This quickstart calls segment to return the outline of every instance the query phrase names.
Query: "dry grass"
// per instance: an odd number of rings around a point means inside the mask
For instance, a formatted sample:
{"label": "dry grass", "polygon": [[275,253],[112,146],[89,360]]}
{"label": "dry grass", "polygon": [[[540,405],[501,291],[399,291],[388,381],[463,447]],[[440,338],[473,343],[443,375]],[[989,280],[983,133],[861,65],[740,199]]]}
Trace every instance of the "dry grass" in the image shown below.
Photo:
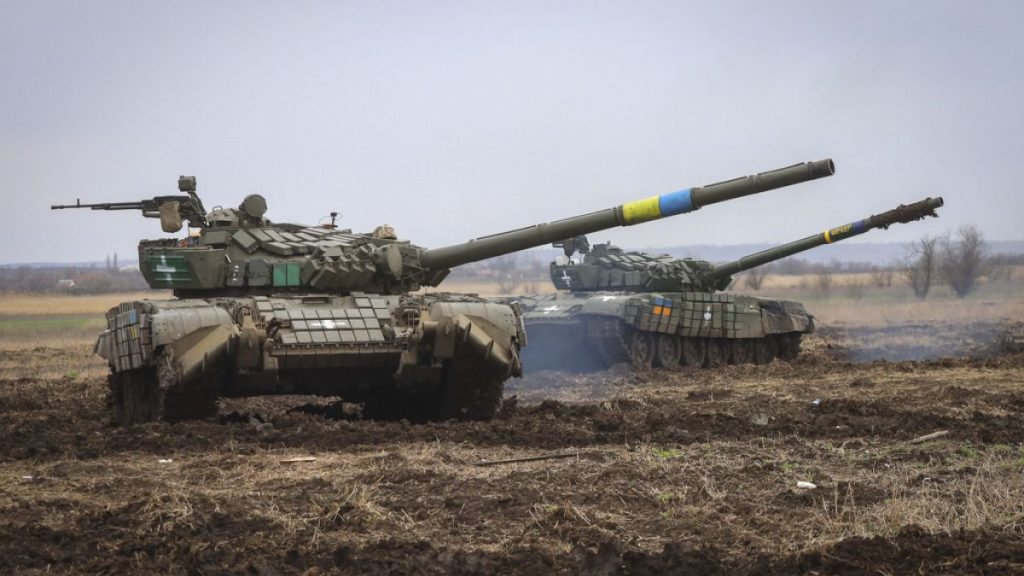
{"label": "dry grass", "polygon": [[[72,337],[67,328],[34,333],[25,326],[68,318],[98,318],[109,304],[129,298],[118,294],[103,303],[29,298],[32,314],[3,312],[0,329],[11,328],[0,344],[0,490],[0,572],[10,567],[69,573],[260,571],[261,562],[299,574],[311,565],[337,567],[353,555],[363,562],[385,556],[401,571],[418,568],[452,571],[453,554],[477,554],[477,572],[518,566],[524,549],[570,570],[578,553],[609,542],[653,557],[668,544],[687,543],[712,549],[727,566],[739,566],[760,555],[781,559],[824,549],[852,536],[894,538],[909,524],[952,538],[964,531],[1024,538],[1024,439],[1019,414],[1023,402],[1021,362],[844,365],[822,358],[812,337],[806,359],[791,364],[635,375],[621,370],[581,378],[549,377],[553,386],[518,391],[521,406],[504,421],[421,425],[336,420],[259,408],[272,405],[236,399],[230,409],[264,412],[267,422],[223,424],[214,421],[113,428],[106,417],[104,363],[90,353],[93,336]],[[928,322],[949,324],[1022,315],[1020,296],[924,302],[869,298],[860,306],[843,299],[816,302],[812,311],[828,322],[854,326]],[[479,467],[478,462],[580,450],[578,458]],[[907,440],[942,425],[952,431],[948,437],[912,446]],[[554,396],[574,403],[545,408],[536,404]],[[294,456],[315,456],[314,462],[281,463]],[[811,491],[796,488],[800,479],[819,485]],[[362,572],[381,567],[355,563]]]}
{"label": "dry grass", "polygon": [[[810,274],[784,275],[769,273],[765,278],[762,290],[783,289],[804,287],[814,285],[816,274]],[[855,283],[862,283],[868,285],[873,285],[874,279],[871,272],[862,273],[833,273],[834,286],[840,287]],[[1002,284],[1015,284],[1019,286],[1022,281],[1021,277],[1024,273],[1024,266],[1012,266],[1009,274],[1012,280],[1008,283],[1004,281],[998,282],[991,282],[986,278],[982,278],[981,285]],[[909,289],[904,278],[898,271],[893,271],[892,286],[878,290],[902,292]],[[937,283],[934,287],[942,291],[942,286]]]}
{"label": "dry grass", "polygon": [[[1007,428],[1013,439],[1004,444],[967,439],[981,414],[1007,419],[1019,398],[1020,365],[821,367],[814,363],[729,368],[718,372],[662,372],[620,382],[608,402],[585,401],[576,412],[521,409],[507,421],[416,426],[399,423],[352,422],[268,411],[268,423],[223,425],[212,421],[113,429],[104,420],[102,366],[83,347],[4,353],[0,397],[0,434],[12,439],[0,447],[0,512],[7,520],[0,537],[17,533],[42,554],[71,547],[66,565],[54,564],[56,572],[107,571],[172,572],[213,572],[238,562],[282,562],[294,549],[302,562],[338,558],[338,550],[411,562],[429,561],[442,572],[445,560],[421,555],[424,543],[445,554],[472,553],[516,562],[518,549],[568,564],[580,544],[612,542],[654,556],[667,544],[686,542],[713,548],[734,566],[759,555],[780,558],[822,549],[849,537],[894,537],[908,524],[953,537],[962,530],[1020,535],[1024,513],[1024,453],[1017,428]],[[808,415],[814,398],[851,403],[838,420],[815,425]],[[905,441],[943,418],[957,419],[950,437],[913,446]],[[477,462],[581,450],[578,458],[480,467]],[[769,425],[790,420],[807,422],[789,432],[770,431]],[[58,373],[77,365],[85,367],[83,375],[68,379]],[[600,434],[609,421],[633,427]],[[314,456],[314,462],[282,463],[295,456]],[[819,485],[814,491],[797,489],[800,479]],[[51,534],[64,534],[62,544],[50,544]]]}
{"label": "dry grass", "polygon": [[[0,377],[11,380],[40,378],[58,380],[83,381],[93,378],[104,378],[108,369],[105,361],[92,354],[95,335],[87,339],[38,338],[25,341],[3,341],[0,345]],[[36,387],[26,384],[22,392],[26,398],[31,397]],[[15,384],[8,384],[10,392],[20,393]],[[97,394],[105,394],[105,391],[99,390]]]}
{"label": "dry grass", "polygon": [[990,299],[909,300],[882,302],[858,302],[840,299],[819,301],[807,306],[818,319],[829,325],[860,326],[884,326],[905,324],[940,323],[966,324],[976,322],[996,322],[1024,318],[1024,298]]}
{"label": "dry grass", "polygon": [[51,348],[65,348],[94,343],[97,334],[105,328],[104,314],[109,308],[128,300],[170,298],[170,293],[166,291],[145,292],[79,296],[27,294],[0,294],[0,350],[15,350],[38,347]]}
{"label": "dry grass", "polygon": [[74,296],[68,295],[24,294],[0,294],[0,317],[7,316],[56,316],[79,315],[102,315],[110,308],[128,300],[171,298],[169,291],[146,291],[145,292]]}

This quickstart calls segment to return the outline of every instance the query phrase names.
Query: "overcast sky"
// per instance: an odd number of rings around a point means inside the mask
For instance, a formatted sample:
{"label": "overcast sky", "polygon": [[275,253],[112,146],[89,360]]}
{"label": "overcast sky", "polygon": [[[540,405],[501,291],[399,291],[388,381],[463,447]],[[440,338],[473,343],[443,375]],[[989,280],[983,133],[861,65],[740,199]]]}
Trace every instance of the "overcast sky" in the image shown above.
{"label": "overcast sky", "polygon": [[1024,2],[596,2],[269,2],[5,1],[0,22],[0,208],[4,217],[0,262],[101,260],[111,251],[132,259],[138,238],[161,238],[159,223],[128,212],[49,211],[51,203],[133,200],[175,193],[178,174],[195,174],[206,206],[235,206],[250,192],[266,195],[272,220],[314,223],[334,209],[343,213],[342,225],[363,232],[385,222],[418,245],[435,246],[800,162],[832,156],[838,169],[834,177],[719,205],[660,222],[595,234],[591,241],[611,240],[629,247],[787,241],[931,195],[946,198],[940,219],[863,236],[865,241],[904,241],[968,224],[978,224],[990,240],[1020,239],[1024,210],[1019,172],[1024,156]]}

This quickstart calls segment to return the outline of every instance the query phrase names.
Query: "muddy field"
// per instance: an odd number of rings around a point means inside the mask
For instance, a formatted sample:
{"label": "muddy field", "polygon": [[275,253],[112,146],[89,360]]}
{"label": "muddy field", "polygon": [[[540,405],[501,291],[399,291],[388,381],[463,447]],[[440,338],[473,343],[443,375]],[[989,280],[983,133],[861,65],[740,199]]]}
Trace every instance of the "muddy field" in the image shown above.
{"label": "muddy field", "polygon": [[[595,374],[542,373],[510,384],[501,418],[489,423],[416,424],[361,421],[344,406],[302,397],[227,401],[216,421],[114,428],[105,409],[104,367],[85,342],[56,347],[9,347],[0,351],[0,573],[147,573],[238,574],[580,572],[599,574],[713,573],[1024,573],[1024,357],[1017,355],[921,362],[850,364],[836,341],[817,335],[800,361],[769,366],[636,374],[622,367]],[[943,430],[947,434],[923,442],[914,439]],[[551,458],[528,462],[498,461],[538,456]]]}

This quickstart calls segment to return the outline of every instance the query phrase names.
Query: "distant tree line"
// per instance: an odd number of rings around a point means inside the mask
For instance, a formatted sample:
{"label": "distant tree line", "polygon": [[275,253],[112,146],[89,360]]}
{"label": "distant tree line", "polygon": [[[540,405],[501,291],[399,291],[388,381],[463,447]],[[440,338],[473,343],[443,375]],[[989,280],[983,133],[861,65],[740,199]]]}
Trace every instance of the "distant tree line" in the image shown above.
{"label": "distant tree line", "polygon": [[826,263],[814,262],[800,258],[790,257],[764,267],[772,273],[782,275],[804,275],[815,274],[823,270],[827,270],[836,273],[870,273],[878,267],[868,262],[851,261],[845,262],[834,259]]}
{"label": "distant tree line", "polygon": [[148,286],[138,269],[126,270],[119,270],[110,266],[103,268],[73,267],[52,267],[40,268],[25,266],[0,268],[0,292],[53,293],[80,294],[95,294],[147,290]]}
{"label": "distant tree line", "polygon": [[449,277],[467,279],[494,279],[509,276],[513,276],[525,279],[535,279],[546,278],[549,272],[549,261],[529,253],[513,253],[463,265],[453,268]]}

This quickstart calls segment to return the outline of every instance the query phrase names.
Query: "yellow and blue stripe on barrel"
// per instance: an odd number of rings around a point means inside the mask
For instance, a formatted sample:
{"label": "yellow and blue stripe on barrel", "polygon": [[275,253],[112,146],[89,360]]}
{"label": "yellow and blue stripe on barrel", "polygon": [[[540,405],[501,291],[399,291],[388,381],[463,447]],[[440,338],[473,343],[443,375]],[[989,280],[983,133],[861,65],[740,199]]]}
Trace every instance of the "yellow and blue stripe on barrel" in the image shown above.
{"label": "yellow and blue stripe on barrel", "polygon": [[861,220],[856,222],[833,228],[824,232],[824,239],[826,243],[830,243],[863,233],[868,230],[866,220]]}
{"label": "yellow and blue stripe on barrel", "polygon": [[635,224],[692,211],[696,209],[693,204],[690,188],[675,192],[622,204],[623,217],[626,225]]}

